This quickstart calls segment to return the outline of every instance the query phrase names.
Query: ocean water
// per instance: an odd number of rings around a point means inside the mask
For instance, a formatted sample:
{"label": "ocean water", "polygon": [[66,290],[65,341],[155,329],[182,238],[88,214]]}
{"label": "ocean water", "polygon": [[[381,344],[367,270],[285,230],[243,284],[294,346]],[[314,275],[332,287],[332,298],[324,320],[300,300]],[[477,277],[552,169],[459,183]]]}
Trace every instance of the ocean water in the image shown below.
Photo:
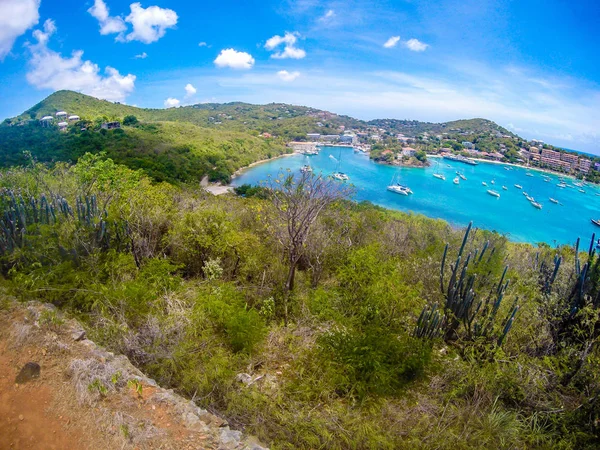
{"label": "ocean water", "polygon": [[[590,218],[600,219],[600,190],[598,186],[585,186],[583,194],[572,184],[575,180],[567,178],[566,182],[571,188],[558,188],[559,176],[531,170],[533,177],[526,176],[527,169],[514,167],[507,171],[502,164],[482,163],[476,166],[435,158],[431,158],[432,166],[425,168],[400,168],[374,163],[364,153],[355,153],[351,148],[322,147],[319,155],[313,156],[297,155],[277,159],[249,168],[233,181],[232,185],[256,184],[278,174],[282,170],[298,171],[305,164],[310,164],[314,172],[329,175],[337,169],[349,175],[350,181],[356,188],[355,201],[367,200],[387,208],[423,214],[430,217],[443,219],[455,226],[465,226],[472,220],[476,227],[493,230],[505,235],[512,241],[534,243],[544,242],[554,246],[561,244],[573,244],[579,236],[583,242],[588,242],[593,232],[600,233],[600,228],[591,223]],[[408,185],[414,193],[407,197],[385,190],[394,175],[401,184]],[[526,192],[544,206],[541,210],[534,208],[521,192]],[[468,179],[457,185],[452,183],[458,169]],[[432,176],[435,171],[445,174],[445,182]],[[493,197],[487,193],[488,188],[500,193],[500,198]],[[555,198],[560,204],[550,203],[549,197]],[[546,183],[541,175],[547,175],[551,181]],[[523,190],[515,188],[515,184],[523,186]],[[483,186],[481,182],[486,182],[488,187]]]}

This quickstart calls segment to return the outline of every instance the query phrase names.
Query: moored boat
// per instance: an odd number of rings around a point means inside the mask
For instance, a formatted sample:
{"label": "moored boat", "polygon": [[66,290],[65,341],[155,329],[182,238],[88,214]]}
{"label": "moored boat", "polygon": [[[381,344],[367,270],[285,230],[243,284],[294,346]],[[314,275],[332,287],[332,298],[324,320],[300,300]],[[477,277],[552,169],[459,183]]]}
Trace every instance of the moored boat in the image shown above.
{"label": "moored boat", "polygon": [[446,179],[444,175],[439,173],[434,173],[433,175],[434,177],[445,181],[445,179]]}
{"label": "moored boat", "polygon": [[342,172],[336,172],[332,175],[334,179],[341,181],[345,181],[349,180],[349,176]]}
{"label": "moored boat", "polygon": [[460,183],[460,180],[458,176],[454,178],[453,181],[454,184],[457,185]]}
{"label": "moored boat", "polygon": [[541,206],[543,205],[537,202],[533,201],[531,203],[536,209],[540,209],[541,210],[543,206]]}
{"label": "moored boat", "polygon": [[550,202],[551,202],[555,204],[559,204],[558,200],[555,199],[551,197],[549,198]]}
{"label": "moored boat", "polygon": [[313,171],[310,165],[305,165],[299,170],[303,173],[311,172]]}
{"label": "moored boat", "polygon": [[591,222],[596,225],[599,226],[600,226],[600,219],[596,220],[595,219],[591,219]]}
{"label": "moored boat", "polygon": [[497,192],[493,190],[489,189],[488,191],[487,189],[487,193],[492,196],[499,198],[500,198],[500,194]]}
{"label": "moored boat", "polygon": [[523,189],[523,187],[521,185],[517,184],[515,184],[514,187],[518,189]]}
{"label": "moored boat", "polygon": [[486,182],[482,182],[483,187],[484,186],[488,186]]}
{"label": "moored boat", "polygon": [[508,190],[509,189],[505,186],[502,186],[503,191],[504,190]]}

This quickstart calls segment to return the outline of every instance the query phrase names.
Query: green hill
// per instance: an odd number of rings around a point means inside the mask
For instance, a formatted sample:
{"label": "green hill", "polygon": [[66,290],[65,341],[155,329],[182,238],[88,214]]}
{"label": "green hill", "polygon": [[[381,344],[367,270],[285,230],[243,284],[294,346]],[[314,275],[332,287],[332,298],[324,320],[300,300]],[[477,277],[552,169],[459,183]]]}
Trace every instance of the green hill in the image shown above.
{"label": "green hill", "polygon": [[[18,116],[4,121],[0,127],[0,166],[21,165],[27,162],[26,151],[42,162],[74,161],[87,152],[95,153],[103,152],[116,161],[134,169],[143,169],[155,179],[176,182],[194,181],[208,175],[211,180],[227,182],[236,170],[258,160],[270,158],[286,152],[286,143],[292,140],[306,140],[306,133],[339,134],[344,128],[360,132],[378,132],[382,128],[391,139],[397,133],[404,133],[408,136],[418,136],[426,132],[430,134],[453,134],[458,141],[479,139],[484,149],[496,146],[497,134],[513,135],[490,120],[480,119],[462,120],[439,124],[414,121],[383,119],[368,122],[307,107],[282,104],[254,105],[238,102],[223,104],[200,104],[178,108],[162,109],[139,108],[107,101],[70,91],[58,91]],[[59,110],[81,117],[80,121],[70,123],[67,132],[61,134],[55,126],[41,127],[39,120],[46,115],[54,116]],[[102,123],[119,120],[124,126],[117,130],[102,130]],[[264,133],[269,133],[272,137],[260,137]],[[462,140],[462,134],[470,137]]]}

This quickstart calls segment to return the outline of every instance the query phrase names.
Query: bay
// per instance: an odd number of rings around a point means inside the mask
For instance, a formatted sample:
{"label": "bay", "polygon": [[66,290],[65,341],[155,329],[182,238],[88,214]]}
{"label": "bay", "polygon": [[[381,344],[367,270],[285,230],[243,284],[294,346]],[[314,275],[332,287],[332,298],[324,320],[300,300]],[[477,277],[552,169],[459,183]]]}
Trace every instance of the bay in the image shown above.
{"label": "bay", "polygon": [[[576,179],[566,178],[567,188],[558,188],[559,176],[532,170],[528,171],[534,176],[527,176],[527,168],[481,162],[476,166],[431,157],[432,166],[425,168],[407,168],[384,165],[372,162],[366,154],[354,152],[352,148],[322,147],[319,155],[307,156],[299,154],[266,162],[247,169],[232,181],[232,185],[255,184],[266,181],[269,176],[276,177],[281,170],[299,171],[303,165],[310,164],[314,172],[329,175],[337,170],[345,172],[356,189],[354,200],[359,201],[367,200],[375,204],[392,209],[423,214],[430,217],[446,220],[453,226],[465,226],[472,220],[475,226],[499,232],[515,242],[537,243],[542,242],[552,245],[573,244],[578,237],[588,243],[592,234],[600,229],[591,223],[590,218],[600,219],[600,189],[596,186],[586,185],[582,194],[574,183]],[[408,185],[415,194],[404,196],[390,192],[385,189],[395,175],[400,184]],[[524,195],[523,190],[544,206],[541,210],[534,208]],[[468,179],[461,180],[459,185],[452,184],[458,170]],[[443,173],[446,178],[445,182],[432,176],[434,172]],[[486,193],[489,188],[501,194],[499,199]],[[549,197],[559,200],[560,204],[550,203]],[[515,188],[514,184],[521,185],[523,189]],[[544,181],[544,177],[550,178],[549,182]]]}

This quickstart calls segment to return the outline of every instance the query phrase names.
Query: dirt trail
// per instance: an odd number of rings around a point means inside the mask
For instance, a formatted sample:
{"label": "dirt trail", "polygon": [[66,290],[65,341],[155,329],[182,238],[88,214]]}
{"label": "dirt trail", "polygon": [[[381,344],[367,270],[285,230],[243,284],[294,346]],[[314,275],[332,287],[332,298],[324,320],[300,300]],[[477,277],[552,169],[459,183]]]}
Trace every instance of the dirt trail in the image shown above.
{"label": "dirt trail", "polygon": [[[108,352],[82,337],[81,326],[74,321],[64,321],[59,313],[42,305],[31,303],[27,306],[13,304],[8,312],[0,310],[0,450],[52,449],[174,449],[266,450],[251,439],[243,438],[242,433],[230,429],[224,420],[209,413],[170,391],[162,389],[131,365],[127,359]],[[22,384],[16,384],[15,380],[22,367],[29,362],[36,362],[41,368],[40,376]],[[39,320],[45,313],[46,320]]]}

